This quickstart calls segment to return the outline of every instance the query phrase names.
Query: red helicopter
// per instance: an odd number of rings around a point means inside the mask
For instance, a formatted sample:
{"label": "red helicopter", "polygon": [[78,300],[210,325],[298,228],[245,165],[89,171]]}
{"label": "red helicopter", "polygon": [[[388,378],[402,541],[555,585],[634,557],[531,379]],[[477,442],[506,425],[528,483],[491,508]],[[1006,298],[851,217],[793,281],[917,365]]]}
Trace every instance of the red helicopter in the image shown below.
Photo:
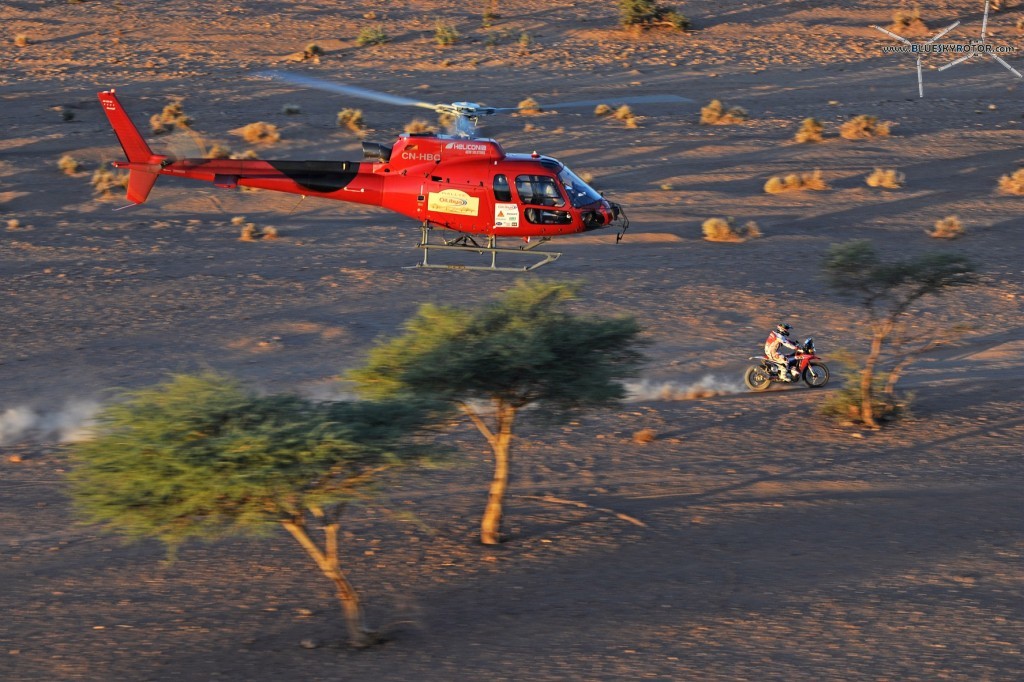
{"label": "red helicopter", "polygon": [[[630,224],[621,206],[608,201],[557,159],[538,154],[507,154],[494,139],[475,137],[476,122],[483,116],[520,110],[516,107],[496,108],[470,102],[434,104],[285,72],[265,72],[259,75],[295,84],[396,105],[427,108],[454,118],[452,134],[402,133],[393,145],[363,141],[364,162],[175,158],[153,152],[119,102],[113,89],[97,94],[128,160],[113,162],[114,167],[129,169],[127,199],[135,204],[144,203],[160,174],[212,182],[216,187],[230,189],[242,186],[379,206],[421,221],[423,259],[418,267],[518,271],[531,270],[556,260],[561,253],[530,250],[554,237],[608,227],[618,229],[617,242]],[[490,254],[490,266],[446,265],[430,263],[428,254],[436,249]],[[523,267],[498,267],[497,253],[528,253],[540,260]],[[691,101],[675,95],[652,95],[615,100],[627,103],[674,103]],[[462,233],[439,244],[430,242],[430,231],[438,227]],[[497,247],[497,237],[519,237],[527,244],[518,248]],[[548,109],[597,105],[597,100],[547,105]],[[473,236],[486,237],[486,246],[477,242]]]}

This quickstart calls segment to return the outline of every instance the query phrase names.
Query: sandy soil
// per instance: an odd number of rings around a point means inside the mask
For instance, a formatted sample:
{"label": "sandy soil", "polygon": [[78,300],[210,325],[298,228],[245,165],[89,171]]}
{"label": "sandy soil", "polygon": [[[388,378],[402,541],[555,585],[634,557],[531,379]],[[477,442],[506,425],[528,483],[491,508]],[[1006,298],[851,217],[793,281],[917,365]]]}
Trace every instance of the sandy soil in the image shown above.
{"label": "sandy soil", "polygon": [[[1022,83],[994,62],[975,60],[939,74],[944,57],[925,58],[926,99],[917,98],[913,57],[881,53],[895,2],[687,2],[696,32],[628,35],[617,28],[614,3],[501,3],[494,28],[480,28],[483,8],[436,0],[351,3],[50,2],[14,0],[1,6],[0,313],[4,322],[0,363],[0,677],[6,680],[339,679],[1014,680],[1022,673],[1022,435],[1021,233],[1024,198],[995,194],[996,180],[1024,163]],[[392,505],[415,513],[422,525],[403,523],[374,506],[351,515],[342,558],[389,642],[366,652],[349,651],[328,587],[284,534],[217,545],[189,545],[171,565],[156,544],[128,545],[75,522],[65,495],[60,440],[115,389],[150,384],[168,373],[214,367],[269,389],[318,393],[425,301],[471,304],[510,284],[514,275],[402,269],[418,260],[416,224],[393,214],[334,202],[227,190],[162,178],[148,204],[114,213],[123,200],[97,200],[88,181],[93,170],[121,154],[94,95],[113,86],[140,126],[177,96],[207,144],[247,148],[231,131],[258,119],[279,124],[284,139],[260,154],[273,158],[359,159],[359,140],[333,120],[341,107],[362,107],[375,140],[387,141],[418,113],[263,82],[250,75],[266,67],[296,69],[324,78],[442,102],[472,100],[495,104],[671,93],[694,99],[687,107],[637,107],[638,129],[580,111],[494,121],[484,129],[510,149],[555,155],[627,208],[635,226],[620,245],[600,234],[558,241],[562,259],[532,276],[586,281],[580,309],[636,314],[652,338],[643,399],[551,430],[524,424],[517,448],[506,545],[489,550],[474,543],[489,465],[483,442],[465,425],[454,432],[465,466],[403,478],[390,493]],[[858,309],[823,289],[819,263],[830,244],[866,237],[887,257],[947,248],[971,256],[983,276],[979,285],[923,308],[921,324],[960,319],[973,329],[963,345],[929,354],[905,378],[916,395],[912,416],[896,428],[868,434],[823,421],[815,412],[825,392],[796,389],[749,395],[739,387],[745,360],[780,316],[814,337],[823,355],[866,347]],[[921,10],[933,30],[960,19],[959,41],[980,32],[981,2],[929,1]],[[705,243],[699,225],[713,215],[757,221],[765,237],[741,244]],[[767,195],[761,189],[768,176],[816,169],[832,184],[828,191]],[[854,142],[836,137],[839,123],[862,112],[897,124],[888,139]],[[714,98],[748,109],[750,121],[732,126],[698,126],[698,106]],[[1022,46],[1018,6],[989,19],[994,43]],[[902,190],[869,189],[862,178],[875,167],[897,168],[908,176]],[[792,134],[807,115],[823,120],[829,139],[818,145],[793,145]],[[941,244],[923,234],[938,218],[959,215],[967,235]],[[234,215],[280,231],[277,241],[241,243]],[[358,49],[354,36],[374,20],[386,22],[390,44]],[[431,40],[438,16],[458,27],[460,43],[441,50]],[[327,50],[317,65],[293,60],[311,40]],[[188,136],[164,136],[153,146],[177,151],[193,143]],[[65,153],[85,164],[73,178],[55,166]],[[717,387],[717,397],[684,399],[698,382]],[[631,440],[641,427],[658,433],[651,444]]]}

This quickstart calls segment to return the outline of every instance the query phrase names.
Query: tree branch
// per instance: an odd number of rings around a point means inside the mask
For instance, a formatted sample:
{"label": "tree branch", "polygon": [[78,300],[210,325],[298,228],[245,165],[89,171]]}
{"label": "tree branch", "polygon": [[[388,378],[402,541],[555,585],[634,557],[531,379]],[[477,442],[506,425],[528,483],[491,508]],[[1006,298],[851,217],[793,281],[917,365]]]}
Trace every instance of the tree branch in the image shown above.
{"label": "tree branch", "polygon": [[475,410],[465,402],[457,402],[456,404],[463,413],[466,414],[486,439],[493,449],[496,445],[496,436],[490,429]]}

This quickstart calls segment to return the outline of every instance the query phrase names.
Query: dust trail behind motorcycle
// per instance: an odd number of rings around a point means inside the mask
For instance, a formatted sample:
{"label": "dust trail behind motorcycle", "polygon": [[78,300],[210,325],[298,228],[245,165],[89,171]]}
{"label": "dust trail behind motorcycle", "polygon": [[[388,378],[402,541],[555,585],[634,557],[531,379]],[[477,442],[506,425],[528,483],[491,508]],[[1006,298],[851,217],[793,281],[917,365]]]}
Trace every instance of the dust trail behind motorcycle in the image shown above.
{"label": "dust trail behind motorcycle", "polygon": [[708,374],[695,382],[671,381],[662,381],[655,379],[644,379],[638,382],[627,382],[625,386],[627,390],[626,402],[635,403],[655,400],[674,401],[698,399],[747,392],[741,381],[719,377]]}

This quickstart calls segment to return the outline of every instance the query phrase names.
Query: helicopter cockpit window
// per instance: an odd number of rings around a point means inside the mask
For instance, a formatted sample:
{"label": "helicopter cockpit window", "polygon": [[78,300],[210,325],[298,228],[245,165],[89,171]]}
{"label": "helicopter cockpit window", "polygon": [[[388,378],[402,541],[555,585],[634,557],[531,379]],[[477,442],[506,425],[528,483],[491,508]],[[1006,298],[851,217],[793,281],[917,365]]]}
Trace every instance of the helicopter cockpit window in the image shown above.
{"label": "helicopter cockpit window", "polygon": [[549,176],[537,175],[521,175],[516,177],[516,189],[520,199],[523,203],[544,206],[553,206],[557,207],[564,206],[565,201],[558,189],[555,179]]}
{"label": "helicopter cockpit window", "polygon": [[582,207],[602,200],[602,198],[600,194],[566,167],[563,167],[559,173],[558,177],[565,189],[571,202],[574,207]]}
{"label": "helicopter cockpit window", "polygon": [[512,201],[512,195],[510,186],[507,178],[505,175],[499,174],[494,177],[493,184],[493,189],[495,200],[499,202],[508,202]]}

